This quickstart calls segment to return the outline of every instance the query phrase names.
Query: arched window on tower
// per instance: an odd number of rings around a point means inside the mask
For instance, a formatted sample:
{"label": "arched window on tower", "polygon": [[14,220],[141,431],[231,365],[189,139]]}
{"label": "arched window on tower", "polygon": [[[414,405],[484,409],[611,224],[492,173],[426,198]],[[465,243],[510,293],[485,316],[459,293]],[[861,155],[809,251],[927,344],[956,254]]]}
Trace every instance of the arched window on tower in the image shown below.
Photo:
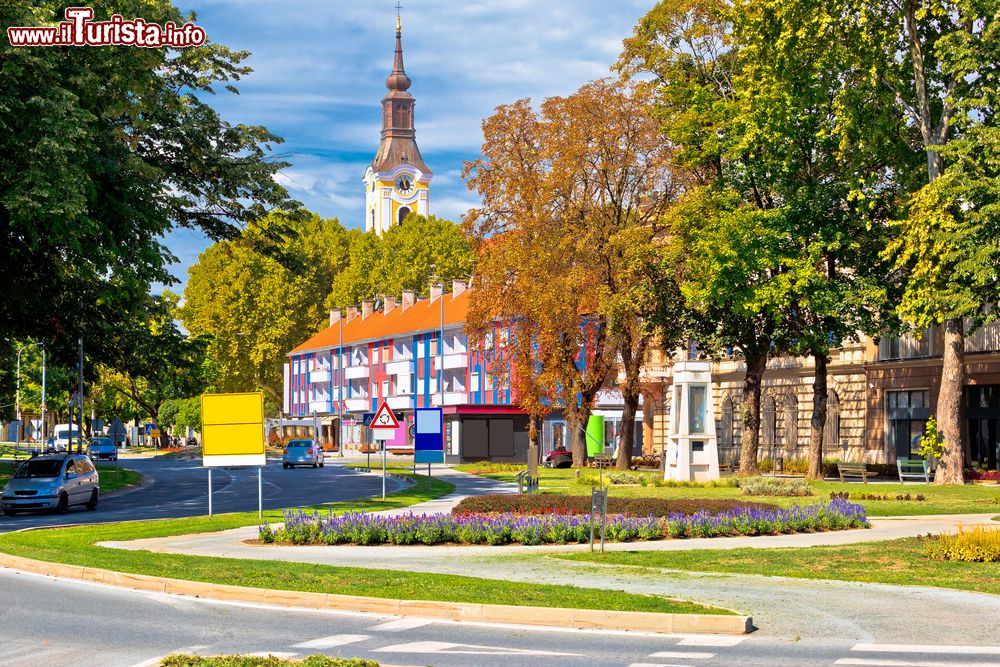
{"label": "arched window on tower", "polygon": [[398,225],[402,225],[404,220],[406,216],[410,214],[410,209],[404,206],[399,209],[398,214]]}
{"label": "arched window on tower", "polygon": [[375,210],[373,207],[370,214],[371,218],[371,225],[373,229],[375,226]]}

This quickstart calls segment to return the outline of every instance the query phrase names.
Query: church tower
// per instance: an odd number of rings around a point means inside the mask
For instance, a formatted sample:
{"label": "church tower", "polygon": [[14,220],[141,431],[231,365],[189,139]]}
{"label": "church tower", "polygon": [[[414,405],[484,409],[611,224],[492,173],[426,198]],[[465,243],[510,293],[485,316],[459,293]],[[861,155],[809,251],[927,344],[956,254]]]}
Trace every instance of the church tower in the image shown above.
{"label": "church tower", "polygon": [[401,20],[397,13],[395,54],[393,69],[386,81],[388,92],[382,100],[382,127],[379,148],[363,179],[366,191],[366,231],[375,230],[379,236],[392,226],[401,224],[407,215],[412,212],[429,216],[429,184],[433,174],[423,161],[415,139],[414,118],[414,98],[408,91],[411,81],[404,70],[401,37]]}

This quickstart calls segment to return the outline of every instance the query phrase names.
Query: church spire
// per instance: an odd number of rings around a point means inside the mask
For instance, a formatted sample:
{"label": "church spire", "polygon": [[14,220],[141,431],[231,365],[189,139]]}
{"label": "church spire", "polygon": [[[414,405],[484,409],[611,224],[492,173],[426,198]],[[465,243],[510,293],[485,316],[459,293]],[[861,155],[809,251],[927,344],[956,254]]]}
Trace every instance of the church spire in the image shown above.
{"label": "church spire", "polygon": [[401,18],[398,12],[399,7],[397,4],[396,31],[396,41],[393,70],[386,81],[386,85],[389,90],[407,91],[412,83],[410,79],[405,72],[403,62],[403,56],[401,38]]}

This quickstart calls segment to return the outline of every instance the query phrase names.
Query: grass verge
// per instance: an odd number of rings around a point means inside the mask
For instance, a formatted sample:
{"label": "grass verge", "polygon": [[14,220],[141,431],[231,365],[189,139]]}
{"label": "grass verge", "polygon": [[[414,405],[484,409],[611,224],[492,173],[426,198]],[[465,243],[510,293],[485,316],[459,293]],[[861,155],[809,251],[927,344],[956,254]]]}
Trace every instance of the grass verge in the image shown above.
{"label": "grass verge", "polygon": [[[0,551],[25,558],[133,573],[213,583],[274,589],[400,599],[673,613],[731,614],[728,611],[661,597],[559,585],[540,585],[458,576],[363,568],[326,566],[288,562],[206,557],[120,550],[97,546],[97,542],[131,540],[215,531],[258,523],[255,513],[225,515],[86,526],[10,533],[0,536]],[[335,510],[383,509],[402,506],[448,493],[454,486],[435,479],[431,490],[419,483],[382,500],[365,500],[327,505]],[[281,512],[264,513],[277,520],[281,520]],[[425,477],[417,476],[417,482],[427,482]]]}
{"label": "grass verge", "polygon": [[934,560],[927,557],[927,546],[932,538],[922,537],[850,545],[795,548],[761,549],[754,548],[648,552],[610,552],[603,554],[566,554],[556,556],[561,559],[602,563],[608,565],[689,571],[732,573],[905,585],[931,586],[995,594],[1000,594],[1000,563],[976,563]]}
{"label": "grass verge", "polygon": [[[825,482],[808,482],[815,495],[802,497],[743,496],[739,488],[723,486],[708,487],[609,486],[609,496],[673,499],[711,498],[754,500],[785,506],[828,500],[831,492],[866,493],[891,496],[909,494],[913,497],[923,495],[926,499],[922,501],[868,500],[850,498],[851,502],[863,505],[869,516],[898,516],[975,513],[995,513],[1000,506],[1000,485],[969,484],[962,486],[945,486],[917,483],[898,484]],[[576,479],[576,469],[540,469],[540,492],[567,495],[588,495],[591,483],[597,484],[597,472],[589,469],[581,471],[581,480]],[[502,481],[513,482],[517,470],[485,471],[481,464],[463,464],[456,469]],[[630,474],[657,477],[659,473],[634,473]]]}

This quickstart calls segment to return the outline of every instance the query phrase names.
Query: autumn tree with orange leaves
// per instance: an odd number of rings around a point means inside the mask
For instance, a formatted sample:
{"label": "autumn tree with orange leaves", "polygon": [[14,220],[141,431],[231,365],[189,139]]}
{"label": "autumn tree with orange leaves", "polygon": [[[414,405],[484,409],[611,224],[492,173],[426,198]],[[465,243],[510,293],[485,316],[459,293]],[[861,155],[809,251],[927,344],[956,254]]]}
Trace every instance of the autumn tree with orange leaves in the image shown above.
{"label": "autumn tree with orange leaves", "polygon": [[[583,430],[598,392],[608,386],[619,386],[625,401],[618,459],[619,468],[629,466],[634,438],[634,419],[639,403],[639,370],[656,335],[667,348],[675,345],[682,317],[663,317],[663,309],[679,308],[682,301],[663,272],[656,248],[657,221],[674,197],[668,150],[652,112],[652,92],[643,84],[606,78],[586,85],[570,96],[548,98],[537,112],[526,99],[501,107],[483,123],[483,158],[466,164],[463,174],[470,188],[481,196],[483,206],[470,210],[463,223],[478,256],[475,297],[470,304],[468,330],[472,336],[499,320],[512,328],[510,357],[519,404],[531,414],[537,436],[537,420],[555,406],[564,410],[572,433],[574,466],[582,466],[587,458]],[[670,322],[670,330],[657,329],[654,323]]]}

